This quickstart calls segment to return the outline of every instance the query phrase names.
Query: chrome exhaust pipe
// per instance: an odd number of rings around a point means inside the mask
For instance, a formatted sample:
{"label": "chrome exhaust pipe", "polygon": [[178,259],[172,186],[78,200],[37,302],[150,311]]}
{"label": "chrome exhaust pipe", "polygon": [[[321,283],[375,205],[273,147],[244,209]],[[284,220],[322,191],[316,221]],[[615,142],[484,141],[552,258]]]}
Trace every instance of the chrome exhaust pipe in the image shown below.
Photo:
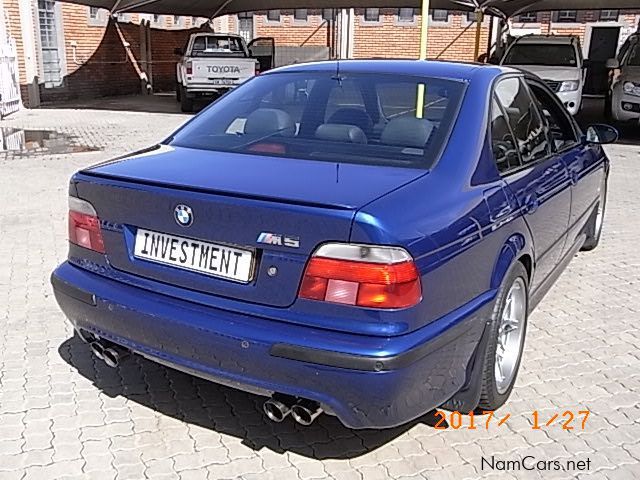
{"label": "chrome exhaust pipe", "polygon": [[121,347],[115,346],[110,346],[112,347],[105,348],[103,352],[103,359],[107,366],[113,368],[117,368],[121,361],[128,356],[129,352]]}
{"label": "chrome exhaust pipe", "polygon": [[264,402],[263,406],[263,410],[267,417],[272,421],[279,423],[283,421],[291,412],[291,407],[280,401],[274,398],[270,398]]}
{"label": "chrome exhaust pipe", "polygon": [[291,408],[291,412],[292,416],[296,422],[302,425],[307,426],[311,425],[318,416],[323,413],[323,410],[318,403],[310,400],[302,400]]}
{"label": "chrome exhaust pipe", "polygon": [[101,343],[97,341],[94,341],[90,343],[90,348],[92,352],[98,359],[103,360],[104,360],[104,351],[105,351],[104,347]]}

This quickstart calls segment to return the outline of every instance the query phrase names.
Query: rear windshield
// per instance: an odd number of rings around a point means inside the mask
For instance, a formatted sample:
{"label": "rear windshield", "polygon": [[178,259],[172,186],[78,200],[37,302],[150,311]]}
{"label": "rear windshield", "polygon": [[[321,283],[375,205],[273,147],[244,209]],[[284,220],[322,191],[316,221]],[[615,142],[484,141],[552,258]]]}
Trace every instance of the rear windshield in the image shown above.
{"label": "rear windshield", "polygon": [[197,36],[194,40],[191,53],[192,56],[217,56],[221,54],[244,54],[241,42],[239,38],[235,37],[207,36]]}
{"label": "rear windshield", "polygon": [[283,72],[259,76],[221,98],[176,134],[170,144],[184,147],[314,160],[423,168],[429,168],[436,160],[451,131],[465,87],[464,82],[434,78],[376,74],[337,74],[328,72]]}
{"label": "rear windshield", "polygon": [[576,49],[571,45],[557,45],[545,43],[539,44],[515,44],[509,51],[503,63],[505,65],[536,65],[577,67]]}

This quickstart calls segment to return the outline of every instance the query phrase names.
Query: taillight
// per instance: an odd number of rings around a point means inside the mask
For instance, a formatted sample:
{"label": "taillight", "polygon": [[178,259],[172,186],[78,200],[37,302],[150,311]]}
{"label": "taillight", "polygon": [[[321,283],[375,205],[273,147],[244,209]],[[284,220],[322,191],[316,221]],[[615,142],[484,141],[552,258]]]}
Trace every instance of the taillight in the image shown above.
{"label": "taillight", "polygon": [[255,74],[256,76],[260,74],[260,65],[258,62],[255,66]]}
{"label": "taillight", "polygon": [[188,75],[192,75],[193,73],[193,63],[190,61],[186,63],[186,74]]}
{"label": "taillight", "polygon": [[299,293],[301,298],[365,307],[386,309],[411,307],[419,303],[422,298],[420,276],[412,258],[406,250],[396,247],[375,246],[348,244],[325,244],[315,251],[306,268]]}
{"label": "taillight", "polygon": [[73,197],[69,197],[69,241],[74,244],[101,253],[105,253],[105,249],[100,227],[100,221],[94,208],[89,202]]}

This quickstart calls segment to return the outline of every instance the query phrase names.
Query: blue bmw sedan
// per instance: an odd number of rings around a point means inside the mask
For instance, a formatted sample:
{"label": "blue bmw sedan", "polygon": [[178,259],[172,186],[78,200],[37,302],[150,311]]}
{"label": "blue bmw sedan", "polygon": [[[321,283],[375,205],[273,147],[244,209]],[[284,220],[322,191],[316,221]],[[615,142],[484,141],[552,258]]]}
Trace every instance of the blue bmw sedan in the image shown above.
{"label": "blue bmw sedan", "polygon": [[462,411],[495,410],[505,403],[513,388],[523,353],[528,316],[578,251],[596,248],[602,231],[609,162],[600,144],[616,141],[617,131],[601,124],[582,131],[541,79],[503,67],[420,61],[344,61],[295,65],[262,74],[230,92],[156,146],[77,172],[69,186],[69,254],[50,279],[59,305],[90,349],[110,366],[127,368],[125,357],[133,353],[213,381],[264,396],[264,414],[275,422],[289,417],[306,426],[322,413],[334,415],[351,428],[382,428],[400,425],[439,407]]}

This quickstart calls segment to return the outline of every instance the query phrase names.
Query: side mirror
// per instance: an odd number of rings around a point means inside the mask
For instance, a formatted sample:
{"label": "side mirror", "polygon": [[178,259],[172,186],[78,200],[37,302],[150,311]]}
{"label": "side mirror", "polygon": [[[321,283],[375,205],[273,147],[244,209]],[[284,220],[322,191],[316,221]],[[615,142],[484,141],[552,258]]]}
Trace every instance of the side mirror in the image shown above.
{"label": "side mirror", "polygon": [[592,67],[592,61],[588,59],[584,59],[583,62],[582,68],[584,69],[588,69],[588,68]]}
{"label": "side mirror", "polygon": [[613,70],[618,69],[620,68],[620,64],[619,60],[615,58],[611,58],[606,61],[606,68],[609,70]]}
{"label": "side mirror", "polygon": [[593,124],[588,127],[586,131],[586,142],[593,144],[608,144],[613,143],[617,141],[619,137],[619,133],[615,128],[608,125],[602,124]]}
{"label": "side mirror", "polygon": [[183,56],[184,54],[184,53],[183,49],[178,47],[174,49],[174,54],[179,56]]}

